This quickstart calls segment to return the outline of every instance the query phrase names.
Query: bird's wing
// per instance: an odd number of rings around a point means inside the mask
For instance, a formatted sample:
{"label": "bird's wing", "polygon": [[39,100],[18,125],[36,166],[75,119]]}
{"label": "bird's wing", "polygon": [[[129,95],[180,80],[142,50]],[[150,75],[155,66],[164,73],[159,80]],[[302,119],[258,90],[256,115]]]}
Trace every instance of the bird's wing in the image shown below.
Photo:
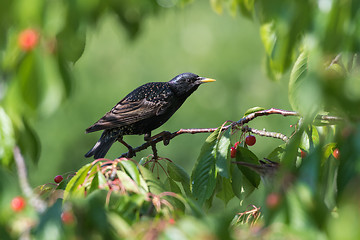
{"label": "bird's wing", "polygon": [[112,110],[107,113],[99,120],[93,125],[86,129],[87,133],[106,129],[119,127],[127,125],[161,114],[168,106],[168,102],[164,101],[156,103],[143,99],[140,101],[128,101],[124,99],[114,106]]}

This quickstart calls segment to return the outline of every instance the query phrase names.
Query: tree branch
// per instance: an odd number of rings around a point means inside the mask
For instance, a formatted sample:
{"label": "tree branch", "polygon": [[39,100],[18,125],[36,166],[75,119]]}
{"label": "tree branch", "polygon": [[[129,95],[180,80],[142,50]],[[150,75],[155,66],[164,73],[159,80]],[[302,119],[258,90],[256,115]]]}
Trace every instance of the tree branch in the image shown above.
{"label": "tree branch", "polygon": [[[221,131],[225,131],[230,127],[235,128],[239,127],[240,128],[247,123],[253,120],[258,117],[271,115],[275,114],[285,116],[283,117],[291,116],[300,117],[299,113],[293,111],[289,111],[278,109],[272,108],[266,110],[258,111],[250,114],[242,118],[238,121],[222,127]],[[196,128],[192,129],[181,129],[166,136],[166,140],[170,140],[180,135],[186,134],[210,133],[215,131],[219,128]],[[263,131],[246,127],[241,130],[251,132],[258,135],[262,136],[275,138],[280,139],[287,143],[288,137],[280,133]],[[159,142],[164,141],[164,137],[158,137],[139,146],[133,149],[133,153],[139,152],[146,149],[152,145],[154,145]],[[322,115],[318,115],[315,119],[317,120],[321,120],[325,121],[334,122],[342,121],[343,119],[339,117]],[[119,158],[123,157],[127,157],[129,152],[127,152],[122,154]]]}

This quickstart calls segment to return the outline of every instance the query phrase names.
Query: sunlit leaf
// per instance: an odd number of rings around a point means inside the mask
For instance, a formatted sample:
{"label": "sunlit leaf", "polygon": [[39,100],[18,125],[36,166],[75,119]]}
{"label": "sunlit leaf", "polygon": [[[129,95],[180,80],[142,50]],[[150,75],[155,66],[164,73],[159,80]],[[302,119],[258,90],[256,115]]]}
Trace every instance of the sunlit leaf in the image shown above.
{"label": "sunlit leaf", "polygon": [[107,189],[107,191],[109,187],[106,185],[106,181],[107,183],[105,176],[100,172],[102,171],[97,171],[94,176],[93,181],[92,179],[91,184],[88,193],[90,193],[98,189]]}
{"label": "sunlit leaf", "polygon": [[289,86],[289,90],[288,94],[290,103],[293,109],[294,110],[299,112],[302,116],[307,117],[311,117],[317,113],[321,108],[323,104],[322,101],[322,94],[318,80],[318,77],[312,72],[308,73],[308,53],[304,50],[299,56],[296,61],[294,65],[290,75]]}
{"label": "sunlit leaf", "polygon": [[79,169],[75,176],[70,180],[65,190],[64,196],[64,200],[66,200],[71,196],[69,195],[76,196],[84,196],[82,195],[84,191],[80,191],[81,186],[84,190],[84,186],[82,186],[84,183],[84,181],[87,176],[89,172],[89,170],[94,166],[90,163],[89,163],[85,165],[80,169]]}
{"label": "sunlit leaf", "polygon": [[213,194],[215,189],[217,173],[216,168],[216,147],[218,139],[220,128],[219,128],[208,137],[203,145],[199,156],[195,165],[193,169],[191,179],[192,185],[192,192],[194,197],[199,201],[200,205],[206,200],[210,198]]}
{"label": "sunlit leaf", "polygon": [[130,160],[124,160],[120,162],[120,165],[122,165],[129,176],[134,180],[137,185],[140,185],[140,174],[136,165]]}
{"label": "sunlit leaf", "polygon": [[223,177],[228,178],[230,177],[229,171],[229,167],[228,156],[230,148],[230,136],[231,128],[228,128],[227,130],[223,132],[220,139],[216,141],[216,168],[219,175]]}
{"label": "sunlit leaf", "polygon": [[265,108],[259,107],[254,107],[249,109],[245,112],[244,116],[246,116],[252,113],[260,111],[265,110]]}
{"label": "sunlit leaf", "polygon": [[136,183],[129,175],[122,171],[117,171],[117,175],[119,179],[121,186],[123,186],[126,190],[127,191],[131,192],[140,193],[140,191],[139,187]]}
{"label": "sunlit leaf", "polygon": [[299,146],[300,148],[305,150],[308,151],[318,145],[320,140],[319,139],[319,134],[317,129],[315,126],[311,125],[303,134],[302,138],[301,139],[300,146]]}

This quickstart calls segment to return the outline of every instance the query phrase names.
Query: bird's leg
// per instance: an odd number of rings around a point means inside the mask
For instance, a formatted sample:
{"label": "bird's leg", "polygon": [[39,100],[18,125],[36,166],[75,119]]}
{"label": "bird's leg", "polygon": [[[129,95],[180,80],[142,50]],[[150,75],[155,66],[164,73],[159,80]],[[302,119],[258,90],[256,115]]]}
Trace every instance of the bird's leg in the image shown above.
{"label": "bird's leg", "polygon": [[147,141],[151,141],[157,138],[161,137],[163,138],[163,142],[166,147],[169,144],[170,140],[171,132],[168,131],[164,131],[151,137],[151,134],[150,133],[146,133],[144,136],[144,140]]}
{"label": "bird's leg", "polygon": [[156,159],[154,160],[158,159],[158,156],[156,147],[156,143],[151,143],[151,145],[153,153],[153,159]]}
{"label": "bird's leg", "polygon": [[127,157],[130,158],[136,156],[136,155],[133,148],[123,140],[122,136],[118,138],[118,141],[128,148],[128,152]]}

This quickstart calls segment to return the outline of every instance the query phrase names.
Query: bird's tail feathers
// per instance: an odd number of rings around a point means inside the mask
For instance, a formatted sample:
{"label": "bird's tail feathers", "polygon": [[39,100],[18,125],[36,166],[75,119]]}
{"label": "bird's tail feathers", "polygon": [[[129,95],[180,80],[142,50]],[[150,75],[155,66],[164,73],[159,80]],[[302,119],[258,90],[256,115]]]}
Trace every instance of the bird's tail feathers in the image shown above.
{"label": "bird's tail feathers", "polygon": [[114,142],[116,142],[119,136],[119,133],[115,134],[113,132],[105,130],[102,134],[100,138],[89,152],[85,154],[85,157],[88,158],[92,156],[94,156],[94,159],[103,158],[104,158],[107,153]]}

